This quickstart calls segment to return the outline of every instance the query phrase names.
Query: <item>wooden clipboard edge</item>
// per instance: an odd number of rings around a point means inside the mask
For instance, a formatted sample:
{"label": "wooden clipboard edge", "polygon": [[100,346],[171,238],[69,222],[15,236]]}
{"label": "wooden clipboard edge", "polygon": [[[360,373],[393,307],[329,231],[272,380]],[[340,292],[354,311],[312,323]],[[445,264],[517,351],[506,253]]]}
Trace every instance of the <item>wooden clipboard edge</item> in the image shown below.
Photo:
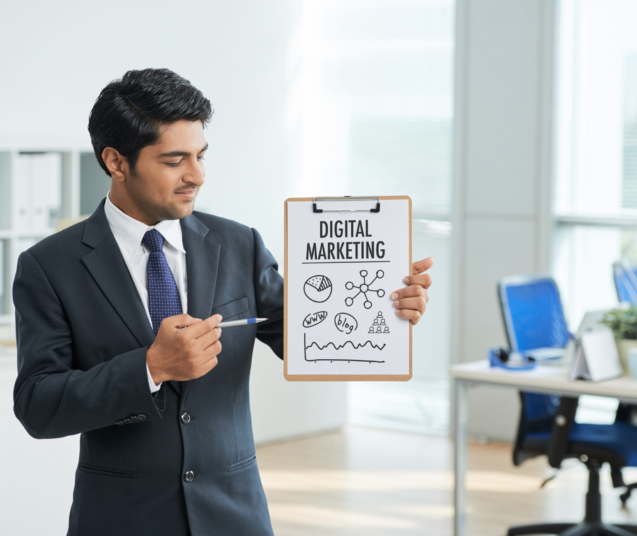
{"label": "wooden clipboard edge", "polygon": [[[284,378],[288,381],[409,381],[413,376],[413,324],[409,320],[409,375],[292,375],[288,374],[287,336],[288,326],[288,310],[287,306],[288,290],[288,213],[287,208],[289,202],[314,202],[314,196],[304,198],[287,198],[284,203]],[[412,199],[408,196],[380,196],[378,200],[408,200],[409,242],[409,259],[408,274],[411,275],[413,267],[412,250]]]}

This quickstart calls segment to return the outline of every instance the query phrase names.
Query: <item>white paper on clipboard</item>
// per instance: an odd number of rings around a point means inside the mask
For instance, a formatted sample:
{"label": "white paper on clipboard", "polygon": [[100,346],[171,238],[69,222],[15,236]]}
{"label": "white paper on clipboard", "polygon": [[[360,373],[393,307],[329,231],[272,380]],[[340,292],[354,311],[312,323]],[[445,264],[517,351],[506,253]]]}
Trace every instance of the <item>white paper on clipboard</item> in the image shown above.
{"label": "white paper on clipboard", "polygon": [[318,205],[323,213],[314,213],[312,201],[287,202],[286,283],[287,287],[286,378],[314,376],[338,379],[375,376],[388,379],[392,376],[409,376],[411,372],[411,353],[410,322],[397,316],[391,297],[392,292],[405,286],[403,280],[410,270],[410,199],[381,199],[379,213],[370,213],[369,209],[377,206],[378,200],[360,201],[321,201]]}

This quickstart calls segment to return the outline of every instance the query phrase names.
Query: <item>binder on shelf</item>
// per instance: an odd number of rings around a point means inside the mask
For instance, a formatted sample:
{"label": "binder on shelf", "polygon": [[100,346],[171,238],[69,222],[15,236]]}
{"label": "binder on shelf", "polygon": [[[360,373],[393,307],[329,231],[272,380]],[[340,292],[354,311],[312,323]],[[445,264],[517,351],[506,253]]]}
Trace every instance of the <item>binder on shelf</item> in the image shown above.
{"label": "binder on shelf", "polygon": [[53,153],[24,153],[19,155],[17,161],[17,169],[14,193],[14,207],[15,229],[19,231],[44,231],[54,227],[60,217],[61,203],[61,153],[51,152]]}
{"label": "binder on shelf", "polygon": [[19,155],[16,161],[16,178],[13,184],[14,229],[19,230],[30,230],[29,204],[31,176],[31,171],[32,159],[27,157],[27,155]]}

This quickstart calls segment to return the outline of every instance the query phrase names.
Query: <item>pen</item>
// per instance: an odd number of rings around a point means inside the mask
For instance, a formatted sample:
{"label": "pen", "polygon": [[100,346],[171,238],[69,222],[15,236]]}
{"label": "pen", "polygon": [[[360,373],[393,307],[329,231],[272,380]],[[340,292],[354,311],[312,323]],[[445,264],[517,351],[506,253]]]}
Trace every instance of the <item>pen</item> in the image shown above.
{"label": "pen", "polygon": [[250,318],[248,319],[237,320],[233,321],[222,322],[216,326],[221,328],[225,327],[230,327],[242,325],[253,324],[259,323],[268,320],[268,318]]}

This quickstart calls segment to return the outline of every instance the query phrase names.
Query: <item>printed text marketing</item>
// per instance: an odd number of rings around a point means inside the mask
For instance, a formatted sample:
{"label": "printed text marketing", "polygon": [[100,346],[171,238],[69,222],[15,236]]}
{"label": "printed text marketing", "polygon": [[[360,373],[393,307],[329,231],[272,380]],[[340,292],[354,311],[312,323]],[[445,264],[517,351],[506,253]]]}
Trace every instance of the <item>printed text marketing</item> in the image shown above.
{"label": "printed text marketing", "polygon": [[[307,243],[306,260],[346,260],[369,259],[382,259],[385,255],[384,241],[354,240],[337,240],[333,241]],[[334,221],[319,221],[319,238],[337,239],[346,238],[354,239],[361,238],[371,238],[372,236],[369,230],[369,221],[349,220],[338,220]]]}

